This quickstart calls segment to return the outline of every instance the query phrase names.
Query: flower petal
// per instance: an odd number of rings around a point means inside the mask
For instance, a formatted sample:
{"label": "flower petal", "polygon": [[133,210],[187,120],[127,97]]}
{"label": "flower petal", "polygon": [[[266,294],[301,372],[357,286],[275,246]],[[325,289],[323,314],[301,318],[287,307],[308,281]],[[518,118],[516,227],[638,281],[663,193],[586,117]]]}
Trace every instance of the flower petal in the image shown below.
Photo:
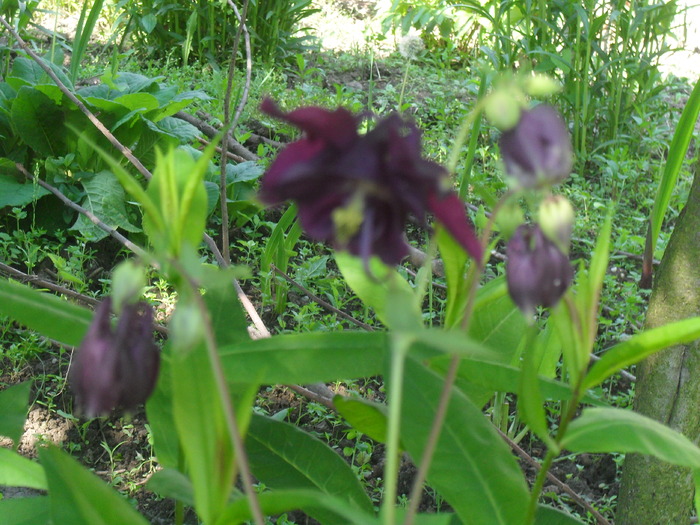
{"label": "flower petal", "polygon": [[478,264],[481,264],[484,250],[473,228],[462,203],[456,194],[450,192],[445,196],[438,196],[437,193],[433,193],[428,196],[428,207],[438,220],[453,237]]}
{"label": "flower petal", "polygon": [[344,108],[339,108],[333,111],[313,106],[296,109],[288,113],[283,112],[271,99],[267,98],[261,103],[261,110],[269,115],[292,124],[305,132],[309,140],[319,140],[336,148],[341,149],[349,146],[358,139],[357,128],[360,119]]}

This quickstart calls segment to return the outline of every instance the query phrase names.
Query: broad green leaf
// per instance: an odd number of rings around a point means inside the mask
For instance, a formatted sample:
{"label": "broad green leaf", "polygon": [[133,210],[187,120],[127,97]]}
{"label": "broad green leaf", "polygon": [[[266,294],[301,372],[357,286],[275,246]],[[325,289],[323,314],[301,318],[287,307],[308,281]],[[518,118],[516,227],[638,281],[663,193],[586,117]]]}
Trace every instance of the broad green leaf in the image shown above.
{"label": "broad green leaf", "polygon": [[[23,57],[18,57],[13,60],[12,69],[7,78],[7,83],[17,91],[23,86],[34,86],[38,84],[42,84],[53,83],[49,76],[35,60]],[[73,90],[73,84],[66,75],[61,67],[49,61],[40,58],[43,64],[47,65],[56,75],[69,89]]]}
{"label": "broad green leaf", "polygon": [[[428,474],[428,483],[446,499],[465,523],[481,523],[511,525],[520,525],[527,512],[529,492],[521,471],[510,450],[478,407],[471,403],[460,391],[453,388],[444,425],[441,432],[432,464]],[[404,402],[402,407],[401,440],[415,462],[419,461],[424,450],[444,381],[442,377],[424,367],[409,356],[406,361],[403,390]]]}
{"label": "broad green leaf", "polygon": [[4,499],[0,500],[0,513],[3,525],[48,525],[51,523],[50,516],[50,501],[48,496],[34,496],[30,497]]}
{"label": "broad green leaf", "polygon": [[157,127],[166,133],[176,138],[183,144],[195,141],[197,137],[201,136],[201,131],[191,124],[183,120],[172,117],[166,117],[157,122]]}
{"label": "broad green leaf", "polygon": [[379,332],[349,332],[292,334],[277,336],[224,347],[219,349],[225,377],[229,383],[249,383],[252,377],[261,384],[304,384],[336,380],[341,377],[347,379],[373,376],[381,373],[387,349],[387,335]]}
{"label": "broad green leaf", "polygon": [[195,504],[192,485],[188,477],[173,468],[165,468],[154,473],[149,479],[147,484],[147,488],[162,497],[176,500],[193,507]]}
{"label": "broad green leaf", "polygon": [[148,523],[124,498],[70,456],[54,445],[39,449],[40,460],[46,472],[51,503],[51,517],[54,523],[60,523],[76,525],[147,525]]}
{"label": "broad green leaf", "polygon": [[700,80],[698,80],[685,106],[675,130],[668,154],[664,170],[657,192],[650,218],[645,251],[645,268],[648,264],[648,271],[651,272],[651,264],[659,235],[662,227],[665,215],[691,140],[694,134],[694,130],[700,114]]}
{"label": "broad green leaf", "polygon": [[144,92],[152,93],[159,90],[159,82],[163,77],[150,77],[136,73],[124,72],[120,72],[113,80],[114,88],[120,91],[122,94]]}
{"label": "broad green leaf", "polygon": [[250,182],[259,179],[265,171],[262,165],[255,161],[247,161],[236,164],[227,164],[226,174],[227,184],[230,184],[240,182]]}
{"label": "broad green leaf", "polygon": [[249,342],[248,322],[243,311],[234,284],[235,272],[232,267],[227,270],[211,267],[207,267],[201,279],[201,283],[205,290],[203,298],[208,310],[217,345],[220,349],[226,345]]}
{"label": "broad green leaf", "polygon": [[[414,330],[423,326],[422,314],[414,298],[415,296],[411,287],[398,273],[395,269],[384,264],[376,257],[372,257],[368,262],[369,275],[362,259],[345,252],[335,252],[336,262],[347,283],[362,301],[373,309],[380,321],[391,328],[398,329],[398,326],[391,326],[391,318],[394,314],[394,324],[400,322],[401,326]],[[403,298],[404,307],[400,316],[390,310],[390,292],[394,299],[394,307],[398,298]]]}
{"label": "broad green leaf", "polygon": [[[109,226],[115,228],[119,228],[131,232],[137,232],[141,229],[130,223],[125,204],[126,199],[124,189],[113,173],[105,170],[95,174],[91,177],[82,178],[81,182],[86,194],[81,205]],[[77,230],[89,240],[95,242],[103,239],[110,234],[100,228],[81,213],[71,229]]]}
{"label": "broad green leaf", "polygon": [[27,414],[31,385],[31,381],[25,381],[25,382],[14,385],[0,392],[0,436],[4,436],[13,440],[15,447],[19,447],[19,442],[22,435]]}
{"label": "broad green leaf", "polygon": [[[204,523],[212,523],[218,518],[225,507],[232,489],[235,466],[232,443],[224,413],[225,409],[216,384],[207,350],[202,342],[194,341],[187,348],[174,346],[183,344],[182,338],[173,338],[171,374],[172,403],[175,423],[187,466],[187,471],[193,487],[197,513]],[[178,304],[171,324],[182,323],[183,301]]]}
{"label": "broad green leaf", "polygon": [[436,237],[444,269],[447,286],[447,300],[445,318],[445,326],[449,328],[456,327],[461,322],[466,304],[468,289],[466,282],[466,272],[469,259],[464,249],[457,242],[441,225],[436,225]]}
{"label": "broad green leaf", "polygon": [[12,106],[11,114],[14,127],[23,141],[40,155],[45,156],[58,156],[65,153],[65,146],[63,136],[64,113],[51,99],[42,93],[30,87],[25,86],[20,88]]}
{"label": "broad green leaf", "polygon": [[157,109],[159,106],[158,100],[151,94],[147,93],[131,93],[117,97],[114,101],[125,106],[131,111],[146,112],[150,110]]}
{"label": "broad green leaf", "polygon": [[11,281],[0,279],[0,314],[6,315],[33,330],[45,336],[65,344],[73,346],[78,346],[87,330],[93,315],[88,309],[78,306],[51,294],[39,292],[27,286],[15,283]]}
{"label": "broad green leaf", "polygon": [[[341,499],[353,507],[371,515],[373,511],[373,504],[347,462],[323,442],[291,424],[254,414],[246,440],[246,448],[248,452],[251,469],[254,476],[273,489],[313,489]],[[324,511],[318,516],[326,515]]]}
{"label": "broad green leaf", "polygon": [[562,448],[577,452],[589,452],[593,453],[604,452],[637,453],[653,456],[663,461],[680,466],[700,470],[700,448],[680,433],[652,419],[629,410],[613,408],[590,408],[583,411],[582,415],[571,423],[561,443]]}
{"label": "broad green leaf", "polygon": [[538,374],[539,363],[541,359],[539,353],[540,347],[534,343],[538,330],[536,326],[530,326],[528,330],[527,344],[524,352],[522,368],[520,375],[520,383],[518,391],[518,413],[534,433],[547,444],[548,448],[556,448],[556,443],[551,439],[544,409],[544,398],[539,387],[540,381]]}
{"label": "broad green leaf", "polygon": [[539,505],[537,511],[535,519],[535,525],[582,525],[585,523],[561,510],[543,505]]}
{"label": "broad green leaf", "polygon": [[[472,398],[473,387],[478,387],[478,392],[484,391],[495,392],[508,392],[517,393],[520,381],[521,369],[516,366],[495,362],[477,356],[473,357],[463,357],[460,361],[456,385],[476,406],[481,406],[482,399],[480,394]],[[547,400],[569,400],[572,395],[571,388],[565,383],[540,376],[538,380],[538,385],[543,397]],[[450,359],[446,355],[429,359],[430,367],[443,375],[447,372]],[[592,396],[585,396],[582,402],[600,406],[608,406]]]}
{"label": "broad green leaf", "polygon": [[44,470],[38,463],[22,456],[13,450],[0,447],[0,485],[16,487],[26,487],[41,490],[47,490],[47,482]]}
{"label": "broad green leaf", "polygon": [[385,443],[387,435],[387,411],[385,405],[373,402],[363,399],[347,398],[342,396],[334,396],[333,403],[339,414],[345,418],[350,424],[354,428],[365,434],[375,441]]}
{"label": "broad green leaf", "polygon": [[[342,499],[317,490],[296,489],[278,490],[257,495],[264,515],[275,515],[298,509],[312,515],[322,515],[330,519],[324,523],[330,524],[334,523],[352,525],[379,525],[379,521],[373,514],[359,510]],[[216,525],[225,525],[245,523],[252,519],[247,499],[241,498],[228,506]]]}
{"label": "broad green leaf", "polygon": [[171,352],[167,344],[162,352],[160,369],[157,384],[146,404],[146,410],[153,437],[153,444],[158,463],[165,468],[177,468],[181,465],[182,451],[173,412],[173,406],[171,362]]}
{"label": "broad green leaf", "polygon": [[641,361],[650,355],[671,346],[688,343],[700,338],[700,316],[675,322],[639,333],[607,350],[600,360],[593,365],[583,381],[582,388],[589,389],[601,383],[613,374],[626,367]]}

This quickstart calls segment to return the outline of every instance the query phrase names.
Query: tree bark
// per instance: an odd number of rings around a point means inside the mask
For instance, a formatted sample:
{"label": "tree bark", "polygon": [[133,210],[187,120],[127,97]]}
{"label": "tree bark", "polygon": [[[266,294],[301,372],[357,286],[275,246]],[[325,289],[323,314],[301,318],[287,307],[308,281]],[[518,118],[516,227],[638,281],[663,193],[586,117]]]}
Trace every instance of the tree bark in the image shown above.
{"label": "tree bark", "polygon": [[[696,444],[700,441],[700,341],[691,344],[672,347],[648,358],[638,366],[634,410],[659,421],[682,433]],[[685,207],[679,217],[657,273],[646,318],[646,328],[652,328],[689,317],[700,315],[700,169],[698,169]],[[690,471],[664,463],[647,456],[631,454],[625,458],[616,519],[616,525],[684,525],[689,523],[692,510],[693,486]]]}

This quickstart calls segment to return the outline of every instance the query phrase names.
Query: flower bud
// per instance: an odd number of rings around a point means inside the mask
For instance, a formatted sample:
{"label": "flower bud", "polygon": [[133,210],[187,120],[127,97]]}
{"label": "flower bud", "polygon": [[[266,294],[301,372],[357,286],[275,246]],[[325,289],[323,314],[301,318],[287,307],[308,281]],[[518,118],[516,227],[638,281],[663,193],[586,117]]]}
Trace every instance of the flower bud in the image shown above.
{"label": "flower bud", "polygon": [[536,98],[541,98],[550,96],[560,91],[562,87],[560,83],[547,75],[541,74],[533,74],[526,77],[523,83],[526,93],[530,96]]}
{"label": "flower bud", "polygon": [[540,105],[528,111],[522,111],[520,119],[515,127],[502,133],[500,141],[501,152],[507,173],[516,179],[522,187],[531,188],[546,184],[556,184],[568,177],[573,166],[573,150],[567,126],[554,108],[546,105]]}
{"label": "flower bud", "polygon": [[538,306],[549,307],[556,305],[573,280],[573,269],[566,255],[562,253],[552,241],[545,236],[541,228],[537,225],[521,225],[508,243],[506,252],[508,259],[506,265],[506,273],[509,295],[525,315],[532,315]]}
{"label": "flower bud", "polygon": [[497,89],[487,96],[484,102],[484,113],[489,121],[497,128],[502,131],[510,130],[518,124],[521,114],[521,102],[516,91],[509,89]]}
{"label": "flower bud", "polygon": [[575,216],[573,208],[570,203],[564,196],[554,195],[543,200],[539,207],[538,218],[538,223],[546,236],[555,243],[564,254],[568,254]]}
{"label": "flower bud", "polygon": [[111,325],[112,298],[107,298],[96,308],[93,320],[84,339],[76,352],[68,379],[76,399],[76,405],[86,416],[91,417],[108,413],[116,408],[130,410],[145,402],[155,386],[160,362],[159,351],[153,340],[153,315],[151,307],[145,302],[124,305],[115,331]]}

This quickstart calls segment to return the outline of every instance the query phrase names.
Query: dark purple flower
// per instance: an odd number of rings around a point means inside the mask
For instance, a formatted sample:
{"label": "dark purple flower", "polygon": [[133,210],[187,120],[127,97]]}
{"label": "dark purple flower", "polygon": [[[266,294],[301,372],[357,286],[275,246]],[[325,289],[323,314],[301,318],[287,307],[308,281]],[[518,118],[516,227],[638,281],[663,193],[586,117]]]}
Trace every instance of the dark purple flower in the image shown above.
{"label": "dark purple flower", "polygon": [[515,127],[502,133],[500,141],[500,148],[507,173],[516,179],[523,187],[530,188],[545,184],[554,184],[560,182],[569,176],[573,165],[573,154],[571,141],[566,124],[554,108],[546,105],[539,105],[530,110],[522,111],[520,119]]}
{"label": "dark purple flower", "polygon": [[395,113],[378,121],[375,127],[364,136],[357,133],[361,118],[342,108],[331,111],[316,107],[307,107],[284,113],[269,98],[262,103],[262,110],[268,114],[291,123],[305,132],[304,136],[281,151],[263,178],[259,197],[271,206],[291,199],[298,205],[301,225],[313,239],[329,242],[366,260],[372,255],[378,255],[386,264],[397,264],[409,252],[403,231],[410,213],[423,222],[428,211],[433,213],[470,255],[480,262],[483,249],[474,232],[461,202],[451,190],[447,171],[439,165],[421,157],[420,133],[415,125]]}
{"label": "dark purple flower", "polygon": [[547,238],[538,225],[520,225],[507,245],[507,252],[506,275],[509,294],[518,307],[527,315],[531,315],[537,306],[550,307],[556,305],[571,284],[573,277],[573,269],[566,255],[561,252],[554,242]]}
{"label": "dark purple flower", "polygon": [[111,322],[112,298],[107,298],[99,304],[95,311],[93,321],[74,358],[69,378],[78,409],[89,417],[105,414],[116,408],[131,410],[147,400],[155,385],[160,363],[160,353],[153,339],[153,310],[147,303],[125,304],[115,330]]}

